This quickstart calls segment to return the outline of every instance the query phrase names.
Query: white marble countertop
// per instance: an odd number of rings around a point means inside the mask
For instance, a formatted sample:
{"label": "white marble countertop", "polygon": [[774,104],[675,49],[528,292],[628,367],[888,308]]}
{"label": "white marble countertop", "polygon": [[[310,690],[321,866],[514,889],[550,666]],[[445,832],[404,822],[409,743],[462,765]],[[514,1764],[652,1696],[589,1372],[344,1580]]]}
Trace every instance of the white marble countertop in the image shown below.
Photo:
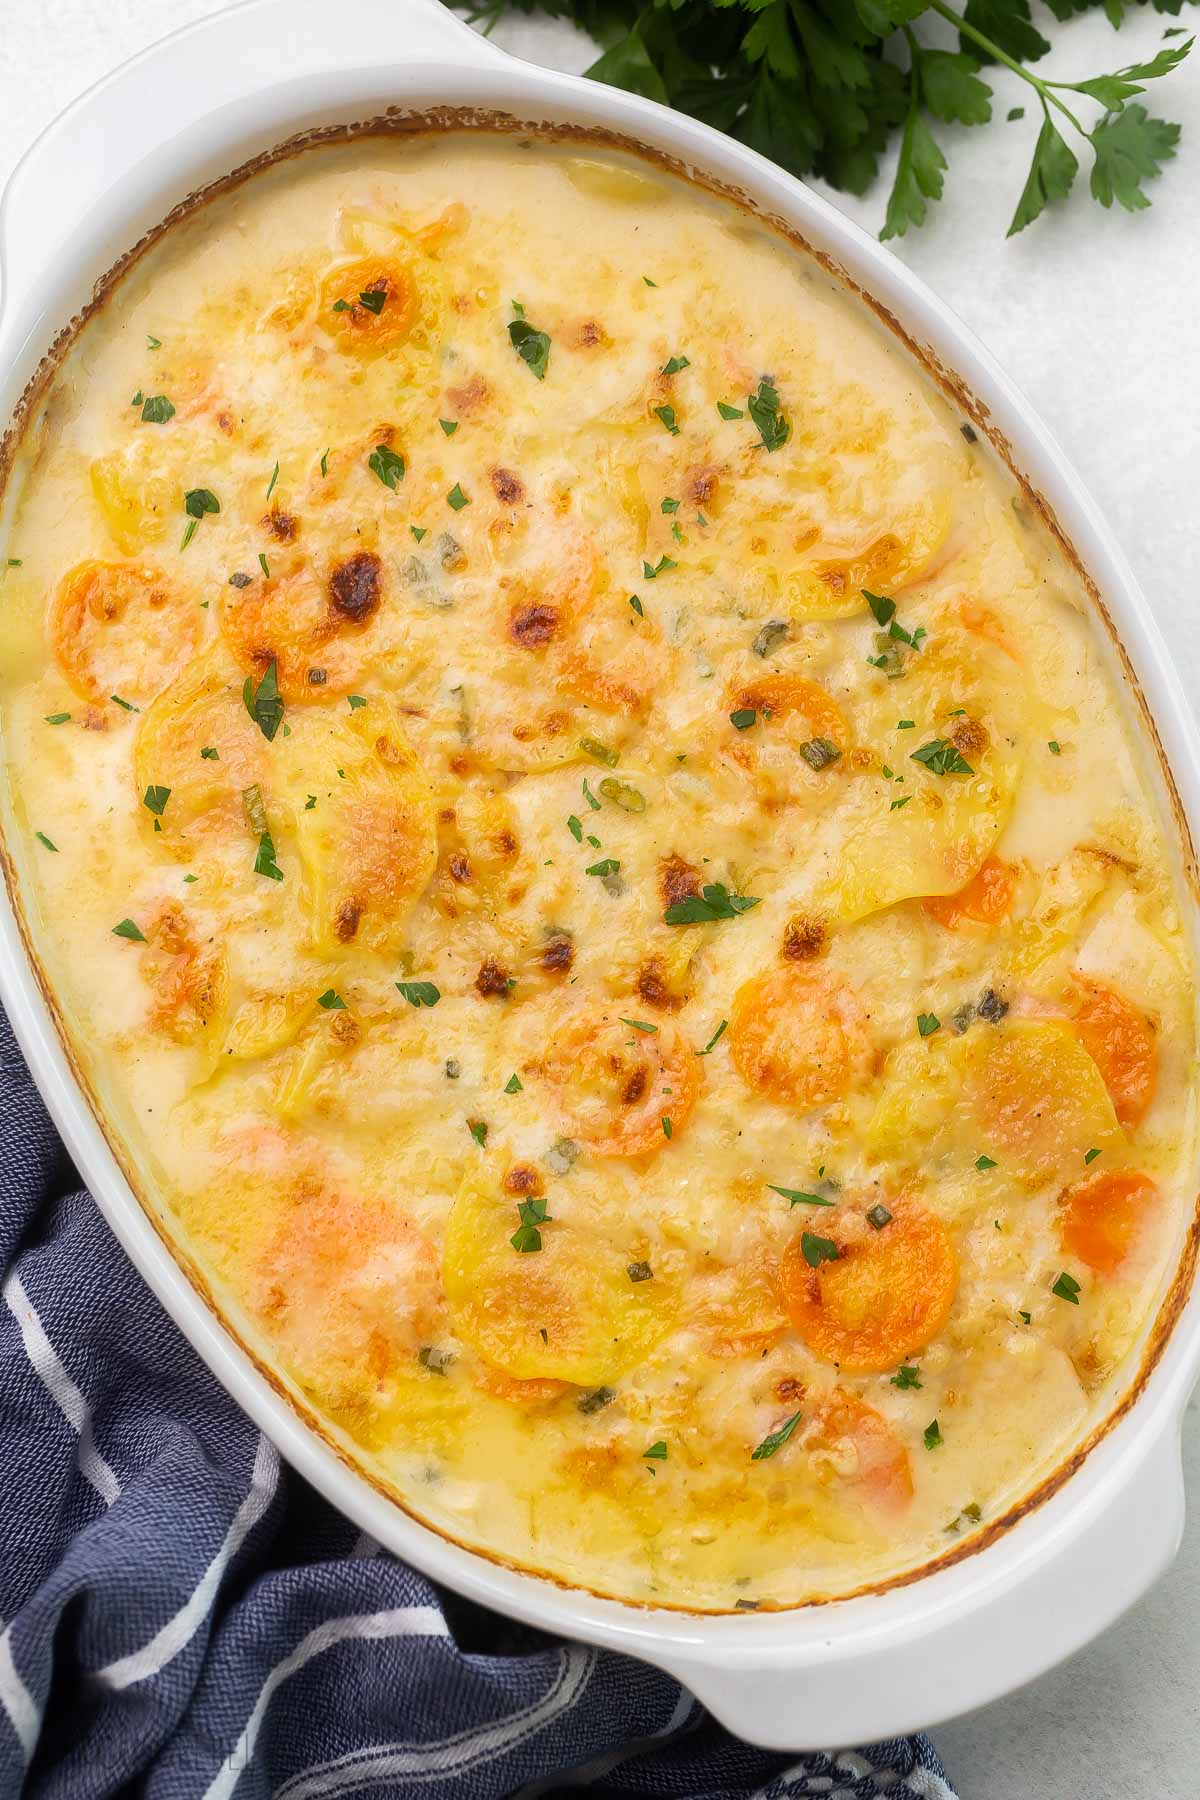
{"label": "white marble countertop", "polygon": [[[1003,235],[1025,175],[1035,128],[1032,106],[1023,121],[976,131],[939,127],[950,161],[946,197],[924,229],[893,247],[968,321],[1040,409],[1111,520],[1148,593],[1189,692],[1195,697],[1200,669],[1200,334],[1196,324],[1200,260],[1200,52],[1150,105],[1185,124],[1180,154],[1153,189],[1154,205],[1145,215],[1103,214],[1081,191],[1055,216],[1007,243]],[[1200,1507],[1195,1505],[1176,1566],[1130,1615],[1073,1660],[1026,1689],[933,1734],[964,1800],[1195,1800],[1200,1786]],[[219,8],[210,0],[43,0],[33,7],[6,0],[0,25],[0,185],[32,137],[78,92],[157,38]],[[1077,79],[1153,54],[1171,20],[1140,6],[1116,38],[1099,10],[1054,31],[1055,51],[1038,70]],[[561,21],[531,20],[500,27],[494,37],[519,54],[579,72],[591,58],[585,40]],[[882,185],[865,200],[829,196],[871,230],[881,223],[886,190]],[[1190,1493],[1200,1497],[1200,1419],[1193,1404],[1184,1446]],[[997,114],[1027,99],[1016,76],[996,76]]]}

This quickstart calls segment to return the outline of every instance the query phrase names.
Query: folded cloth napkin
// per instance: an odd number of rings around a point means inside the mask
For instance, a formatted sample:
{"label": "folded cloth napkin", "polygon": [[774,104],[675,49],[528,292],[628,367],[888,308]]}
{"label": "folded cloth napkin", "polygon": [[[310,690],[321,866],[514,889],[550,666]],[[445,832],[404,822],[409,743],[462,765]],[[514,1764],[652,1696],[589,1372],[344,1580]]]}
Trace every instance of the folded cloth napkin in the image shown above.
{"label": "folded cloth napkin", "polygon": [[0,1252],[4,1264],[0,1348],[0,1795],[76,1800],[145,1795],[155,1800],[305,1800],[366,1793],[380,1800],[487,1800],[589,1787],[601,1794],[780,1800],[785,1796],[955,1800],[935,1751],[924,1737],[795,1758],[758,1750],[728,1735],[671,1679],[641,1664],[519,1627],[449,1595],[374,1545],[281,1464],[275,1450],[227,1397],[129,1265],[69,1162],[0,1013]]}

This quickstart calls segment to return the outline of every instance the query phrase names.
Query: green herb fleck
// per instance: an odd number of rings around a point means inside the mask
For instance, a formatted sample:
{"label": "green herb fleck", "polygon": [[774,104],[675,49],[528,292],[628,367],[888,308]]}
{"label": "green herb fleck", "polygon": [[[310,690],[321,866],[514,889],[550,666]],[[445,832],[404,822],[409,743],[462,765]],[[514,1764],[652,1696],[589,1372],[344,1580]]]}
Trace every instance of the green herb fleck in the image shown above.
{"label": "green herb fleck", "polygon": [[801,1411],[797,1410],[775,1431],[767,1435],[751,1453],[751,1461],[766,1460],[772,1457],[784,1446],[795,1430],[801,1418]]}

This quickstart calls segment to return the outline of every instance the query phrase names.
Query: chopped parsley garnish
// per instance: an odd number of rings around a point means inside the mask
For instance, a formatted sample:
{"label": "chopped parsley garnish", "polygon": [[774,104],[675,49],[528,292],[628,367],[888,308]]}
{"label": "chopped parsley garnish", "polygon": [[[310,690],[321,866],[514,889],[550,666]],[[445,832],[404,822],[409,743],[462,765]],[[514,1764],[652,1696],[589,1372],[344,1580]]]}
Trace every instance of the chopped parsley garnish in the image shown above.
{"label": "chopped parsley garnish", "polygon": [[171,792],[169,787],[158,785],[148,785],[143,796],[143,805],[158,818],[162,817]]}
{"label": "chopped parsley garnish", "polygon": [[320,472],[323,478],[327,477],[328,471],[328,458],[331,447],[327,447],[321,457],[319,462]]}
{"label": "chopped parsley garnish", "polygon": [[277,482],[280,470],[280,462],[277,460],[274,466],[266,493],[266,500],[269,502]]}
{"label": "chopped parsley garnish", "polygon": [[907,719],[902,719],[897,722],[896,730],[906,730],[915,728],[915,721]]}
{"label": "chopped parsley garnish", "polygon": [[703,1049],[695,1052],[696,1055],[706,1055],[711,1052],[728,1027],[728,1020],[722,1018],[713,1035]]}
{"label": "chopped parsley garnish", "polygon": [[657,578],[661,573],[674,569],[679,565],[665,553],[653,567],[643,559],[643,570],[644,578],[648,580]]}
{"label": "chopped parsley garnish", "polygon": [[715,922],[735,918],[761,903],[759,898],[730,893],[723,883],[705,884],[700,896],[689,896],[670,905],[664,913],[664,923],[675,925]]}
{"label": "chopped parsley garnish", "polygon": [[1051,1292],[1058,1297],[1074,1305],[1078,1305],[1081,1288],[1080,1283],[1067,1272],[1063,1270],[1052,1285]]}
{"label": "chopped parsley garnish", "polygon": [[806,1231],[801,1233],[801,1249],[805,1262],[814,1269],[818,1269],[823,1262],[837,1260],[839,1256],[838,1246],[834,1241]]}
{"label": "chopped parsley garnish", "polygon": [[899,810],[906,806],[910,801],[913,796],[909,795],[892,801],[889,807],[889,811]]}
{"label": "chopped parsley garnish", "polygon": [[920,1389],[922,1384],[919,1378],[919,1368],[914,1365],[901,1365],[896,1375],[891,1378],[891,1384],[902,1390],[909,1389]]}
{"label": "chopped parsley garnish", "polygon": [[1049,740],[1047,746],[1050,752],[1056,756],[1061,754],[1061,746],[1057,740]]}
{"label": "chopped parsley garnish", "polygon": [[348,703],[351,711],[364,707],[367,703],[365,697],[358,695],[348,695]]}
{"label": "chopped parsley garnish", "polygon": [[211,760],[220,760],[218,748],[211,746],[206,746],[201,748],[200,755],[202,759]]}
{"label": "chopped parsley garnish", "polygon": [[385,445],[379,443],[367,458],[367,466],[390,491],[396,492],[399,482],[405,477],[405,462],[403,457]]}
{"label": "chopped parsley garnish", "polygon": [[318,997],[318,1005],[324,1009],[333,1011],[346,1010],[345,1003],[336,990],[329,988]]}
{"label": "chopped parsley garnish", "polygon": [[917,1016],[917,1027],[920,1037],[926,1038],[940,1029],[940,1019],[934,1013],[922,1013]]}
{"label": "chopped parsley garnish", "polygon": [[202,518],[207,514],[218,514],[221,510],[219,501],[210,490],[201,488],[189,491],[185,494],[184,507],[189,519],[181,543],[181,550],[186,549]]}
{"label": "chopped parsley garnish", "polygon": [[667,515],[676,513],[679,509],[680,503],[678,499],[668,497],[664,497],[660,503],[660,510],[662,514]]}
{"label": "chopped parsley garnish", "polygon": [[525,319],[523,308],[517,302],[513,302],[513,308],[517,315],[508,325],[508,334],[513,348],[539,381],[545,379],[552,340],[546,332],[537,330]]}
{"label": "chopped parsley garnish", "polygon": [[620,1022],[640,1032],[648,1034],[657,1034],[658,1026],[652,1023],[619,1016]]}
{"label": "chopped parsley garnish", "polygon": [[942,738],[934,738],[911,755],[911,759],[923,764],[931,773],[943,776],[950,774],[974,774],[974,769],[964,759],[954,744]]}
{"label": "chopped parsley garnish", "polygon": [[605,877],[613,875],[619,872],[621,865],[619,859],[605,858],[586,868],[585,873],[590,876]]}
{"label": "chopped parsley garnish", "polygon": [[629,595],[629,604],[635,613],[640,617],[644,617],[644,608],[639,596],[636,594]]}
{"label": "chopped parsley garnish", "polygon": [[69,721],[72,715],[68,712],[63,712],[45,716],[44,722],[54,726],[57,726]]}
{"label": "chopped parsley garnish", "polygon": [[469,497],[463,491],[460,484],[456,482],[455,487],[447,494],[447,502],[454,511],[460,511],[470,503]]}
{"label": "chopped parsley garnish", "polygon": [[986,1154],[982,1154],[976,1159],[974,1167],[979,1171],[984,1172],[998,1166],[997,1162]]}
{"label": "chopped parsley garnish", "polygon": [[668,404],[663,404],[653,409],[655,415],[671,435],[680,435],[680,428],[677,422],[674,408]]}
{"label": "chopped parsley garnish", "polygon": [[641,1453],[644,1460],[666,1460],[668,1456],[668,1446],[664,1440],[658,1440]]}
{"label": "chopped parsley garnish", "polygon": [[651,1265],[646,1261],[639,1261],[627,1265],[627,1275],[631,1282],[639,1283],[653,1278],[653,1271]]}
{"label": "chopped parsley garnish", "polygon": [[518,1203],[519,1227],[510,1240],[512,1247],[520,1253],[539,1252],[542,1247],[542,1237],[538,1227],[550,1220],[547,1210],[547,1201],[543,1198],[537,1197]]}
{"label": "chopped parsley garnish", "polygon": [[924,1429],[924,1442],[927,1450],[931,1450],[941,1445],[943,1441],[938,1420],[936,1418]]}
{"label": "chopped parsley garnish", "polygon": [[255,722],[268,742],[274,739],[284,715],[284,704],[279,692],[276,661],[274,657],[256,687],[251,676],[247,677],[243,686],[243,699],[248,713]]}
{"label": "chopped parsley garnish", "polygon": [[882,1230],[893,1220],[893,1214],[881,1203],[873,1206],[868,1210],[865,1216],[869,1224],[877,1231]]}
{"label": "chopped parsley garnish", "polygon": [[690,366],[689,359],[685,356],[672,355],[661,371],[664,376],[671,376]]}
{"label": "chopped parsley garnish", "polygon": [[773,1184],[767,1184],[770,1190],[787,1199],[790,1207],[799,1204],[804,1204],[818,1206],[831,1206],[835,1204],[833,1199],[812,1192],[801,1190],[794,1190]]}
{"label": "chopped parsley garnish", "polygon": [[717,401],[717,409],[722,419],[728,421],[744,419],[745,415],[744,410],[733,406],[723,401]]}
{"label": "chopped parsley garnish", "polygon": [[663,1115],[660,1121],[664,1135],[669,1141],[673,1135],[673,1128],[671,1119],[669,1115]]}
{"label": "chopped parsley garnish", "polygon": [[447,437],[451,436],[457,431],[459,421],[453,420],[439,419],[439,424],[444,433]]}
{"label": "chopped parsley garnish", "polygon": [[1084,1159],[1085,1165],[1090,1165],[1101,1153],[1100,1148],[1091,1148],[1085,1154]]}
{"label": "chopped parsley garnish", "polygon": [[148,334],[146,340],[147,348],[151,350],[156,350],[161,347],[161,340],[152,335]]}
{"label": "chopped parsley garnish", "polygon": [[581,821],[576,815],[572,814],[567,818],[567,826],[572,835],[577,843],[582,841],[583,834]]}
{"label": "chopped parsley garnish", "polygon": [[755,724],[757,716],[756,710],[752,708],[740,708],[729,715],[730,721],[738,731],[745,731]]}
{"label": "chopped parsley garnish", "polygon": [[[588,785],[586,776],[582,781],[581,790],[591,810],[601,810],[601,802],[593,794]],[[591,740],[583,740],[582,747]]]}
{"label": "chopped parsley garnish", "polygon": [[394,983],[396,988],[409,1004],[415,1008],[435,1006],[441,998],[440,991],[433,982],[405,980]]}
{"label": "chopped parsley garnish", "polygon": [[657,288],[658,284],[649,277],[644,274],[642,278],[644,284],[648,287],[653,288]]}
{"label": "chopped parsley garnish", "polygon": [[515,1072],[504,1086],[503,1092],[507,1095],[512,1095],[523,1091],[523,1085]]}
{"label": "chopped parsley garnish", "polygon": [[410,531],[416,542],[420,543],[427,534],[427,528],[410,525]]}
{"label": "chopped parsley garnish", "polygon": [[472,1137],[479,1147],[486,1147],[488,1131],[487,1122],[467,1120],[468,1128]]}
{"label": "chopped parsley garnish", "polygon": [[146,397],[142,406],[141,417],[144,422],[164,424],[174,416],[176,408],[164,394]]}
{"label": "chopped parsley garnish", "polygon": [[797,1410],[775,1431],[767,1435],[751,1453],[751,1460],[766,1460],[774,1456],[790,1438],[801,1418],[801,1411]]}
{"label": "chopped parsley garnish", "polygon": [[34,834],[35,838],[48,850],[55,853],[59,853],[57,844],[56,846],[49,837],[38,829]]}
{"label": "chopped parsley garnish", "polygon": [[1023,1309],[1018,1309],[1018,1315],[1027,1326],[1031,1323],[1032,1316],[1031,1312]]}
{"label": "chopped parsley garnish", "polygon": [[263,574],[266,579],[270,579],[270,570],[267,558],[264,552],[258,552],[258,560]]}
{"label": "chopped parsley garnish", "polygon": [[759,432],[763,447],[770,453],[786,444],[791,432],[790,424],[780,410],[779,396],[774,386],[764,378],[759,381],[758,392],[747,399],[747,409]]}
{"label": "chopped parsley garnish", "polygon": [[124,710],[131,713],[139,712],[140,708],[127,701],[115,693],[109,696],[110,700]]}
{"label": "chopped parsley garnish", "polygon": [[277,881],[283,881],[283,872],[279,867],[275,859],[275,850],[270,831],[265,831],[261,834],[253,868],[255,873]]}
{"label": "chopped parsley garnish", "polygon": [[841,750],[829,740],[822,737],[817,737],[799,745],[799,753],[812,770],[819,772],[841,758]]}
{"label": "chopped parsley garnish", "polygon": [[317,801],[317,796],[311,794],[307,796],[304,810],[311,810],[315,809]]}
{"label": "chopped parsley garnish", "polygon": [[126,918],[113,928],[112,934],[129,941],[143,943],[147,941],[144,935],[134,921],[130,918]]}

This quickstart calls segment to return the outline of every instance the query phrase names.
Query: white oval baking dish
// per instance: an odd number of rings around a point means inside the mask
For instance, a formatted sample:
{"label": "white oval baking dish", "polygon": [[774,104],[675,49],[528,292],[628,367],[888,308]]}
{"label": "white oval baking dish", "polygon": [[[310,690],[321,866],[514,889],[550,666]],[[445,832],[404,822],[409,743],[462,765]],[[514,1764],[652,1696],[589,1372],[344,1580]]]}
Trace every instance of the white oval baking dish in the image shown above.
{"label": "white oval baking dish", "polygon": [[[1142,693],[1171,779],[1152,771],[1164,807],[1175,811],[1186,879],[1194,885],[1189,827],[1200,836],[1200,758],[1196,729],[1146,602],[1098,512],[1031,408],[956,318],[899,262],[803,185],[730,139],[641,98],[530,66],[499,52],[430,0],[397,0],[347,16],[324,0],[250,0],[161,42],[78,100],[36,143],[15,172],[0,210],[0,422],[7,420],[56,336],[90,301],[96,281],[187,196],[299,132],[374,118],[388,110],[510,115],[524,122],[606,132],[640,145],[736,193],[798,235],[855,287],[922,360],[1039,499],[1090,580],[1132,692]],[[1157,1352],[1108,1402],[1117,1418],[1050,1493],[972,1554],[887,1591],[777,1614],[707,1617],[627,1606],[502,1566],[448,1541],[393,1504],[344,1462],[263,1376],[186,1276],[133,1194],[74,1075],[6,896],[0,900],[0,994],[52,1115],[112,1229],[158,1298],[228,1390],[304,1476],[381,1543],[455,1590],[537,1626],[639,1656],[678,1676],[734,1732],[762,1744],[794,1749],[875,1739],[931,1724],[992,1699],[1070,1654],[1130,1605],[1170,1561],[1183,1528],[1180,1418],[1200,1362],[1200,1297],[1189,1290],[1197,1227],[1193,1224],[1153,1335]]]}

